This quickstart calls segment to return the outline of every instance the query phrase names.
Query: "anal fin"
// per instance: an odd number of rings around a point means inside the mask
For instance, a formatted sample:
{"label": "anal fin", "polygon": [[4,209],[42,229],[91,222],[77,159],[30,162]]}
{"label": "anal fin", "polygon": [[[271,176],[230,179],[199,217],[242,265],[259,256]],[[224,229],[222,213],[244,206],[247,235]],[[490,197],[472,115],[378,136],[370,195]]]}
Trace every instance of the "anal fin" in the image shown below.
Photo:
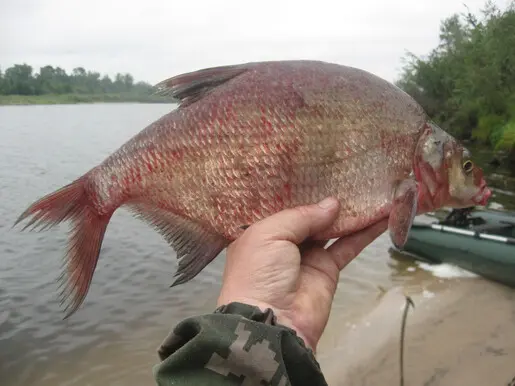
{"label": "anal fin", "polygon": [[390,213],[388,227],[391,240],[396,248],[401,249],[406,243],[410,229],[417,211],[417,196],[418,190],[416,180],[407,179],[400,182],[395,189],[392,209]]}
{"label": "anal fin", "polygon": [[192,279],[206,267],[229,243],[227,239],[206,229],[199,224],[168,211],[163,210],[146,204],[134,204],[130,206],[136,217],[146,222],[158,231],[175,251],[179,262],[177,270],[174,276],[178,278],[172,283],[171,287],[184,283]]}

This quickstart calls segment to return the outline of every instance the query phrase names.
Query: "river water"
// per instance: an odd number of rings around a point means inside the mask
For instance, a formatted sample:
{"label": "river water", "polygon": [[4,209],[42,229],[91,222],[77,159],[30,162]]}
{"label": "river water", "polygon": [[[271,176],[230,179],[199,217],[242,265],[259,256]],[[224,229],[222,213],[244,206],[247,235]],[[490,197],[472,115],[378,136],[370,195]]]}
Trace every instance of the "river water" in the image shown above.
{"label": "river water", "polygon": [[[153,385],[151,368],[157,361],[156,349],[172,327],[184,317],[213,311],[219,287],[225,255],[221,255],[190,283],[170,289],[176,264],[173,252],[159,235],[123,210],[116,212],[107,230],[101,255],[90,291],[81,309],[68,320],[62,321],[62,311],[58,303],[56,282],[66,242],[67,224],[42,233],[23,233],[11,228],[18,215],[34,200],[66,184],[92,167],[143,127],[175,106],[160,104],[94,104],[54,106],[0,106],[0,305],[0,320],[7,319],[0,326],[0,382],[3,386],[24,385]],[[382,291],[398,286],[422,293],[434,287],[465,280],[476,280],[464,271],[447,267],[444,275],[426,268],[391,251],[387,234],[383,234],[344,270],[335,300],[331,318],[320,345],[320,353],[330,353],[342,329],[342,323],[349,323],[367,308],[372,306]],[[480,164],[486,168],[490,185],[494,188],[492,206],[515,210],[515,176],[505,169],[494,169],[486,164],[492,155],[486,150],[472,149]]]}

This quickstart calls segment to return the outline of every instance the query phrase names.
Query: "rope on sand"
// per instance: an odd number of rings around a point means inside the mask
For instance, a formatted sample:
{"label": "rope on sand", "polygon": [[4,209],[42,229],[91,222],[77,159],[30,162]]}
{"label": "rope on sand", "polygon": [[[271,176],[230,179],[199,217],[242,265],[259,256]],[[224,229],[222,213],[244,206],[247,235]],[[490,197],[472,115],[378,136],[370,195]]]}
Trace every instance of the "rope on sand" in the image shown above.
{"label": "rope on sand", "polygon": [[406,323],[408,312],[410,306],[414,308],[416,307],[413,301],[409,296],[405,295],[406,301],[405,307],[403,313],[402,321],[401,326],[400,351],[400,386],[404,386],[404,349],[405,331]]}

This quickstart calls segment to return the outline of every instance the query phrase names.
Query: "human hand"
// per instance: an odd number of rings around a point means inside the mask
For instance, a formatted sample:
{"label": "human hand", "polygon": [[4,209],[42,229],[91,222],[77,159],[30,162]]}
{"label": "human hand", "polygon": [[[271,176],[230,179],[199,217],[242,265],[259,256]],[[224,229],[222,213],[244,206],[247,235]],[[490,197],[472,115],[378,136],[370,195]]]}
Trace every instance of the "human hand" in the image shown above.
{"label": "human hand", "polygon": [[332,302],[337,286],[340,271],[374,240],[387,229],[388,219],[383,220],[357,233],[339,239],[325,250],[326,241],[310,242],[308,247],[299,250],[298,245],[308,238],[320,233],[332,225],[338,215],[340,203],[334,198],[328,198],[317,204],[284,210],[264,219],[250,227],[237,239],[228,248],[222,288],[218,301],[218,306],[234,302],[239,302],[259,307],[263,311],[270,307],[275,313],[278,323],[293,329],[314,352],[328,320]]}

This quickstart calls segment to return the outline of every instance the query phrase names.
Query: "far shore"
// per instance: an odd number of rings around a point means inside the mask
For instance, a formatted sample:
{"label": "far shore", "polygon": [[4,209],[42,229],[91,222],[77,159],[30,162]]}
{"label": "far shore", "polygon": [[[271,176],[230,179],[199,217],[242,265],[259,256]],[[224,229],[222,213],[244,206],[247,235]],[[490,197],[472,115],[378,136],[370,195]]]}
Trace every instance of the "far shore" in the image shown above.
{"label": "far shore", "polygon": [[175,103],[174,100],[156,95],[131,93],[116,93],[94,94],[80,94],[73,93],[69,94],[55,94],[33,95],[0,95],[0,105],[44,105],[67,104],[92,103],[121,103],[125,102],[146,103]]}

